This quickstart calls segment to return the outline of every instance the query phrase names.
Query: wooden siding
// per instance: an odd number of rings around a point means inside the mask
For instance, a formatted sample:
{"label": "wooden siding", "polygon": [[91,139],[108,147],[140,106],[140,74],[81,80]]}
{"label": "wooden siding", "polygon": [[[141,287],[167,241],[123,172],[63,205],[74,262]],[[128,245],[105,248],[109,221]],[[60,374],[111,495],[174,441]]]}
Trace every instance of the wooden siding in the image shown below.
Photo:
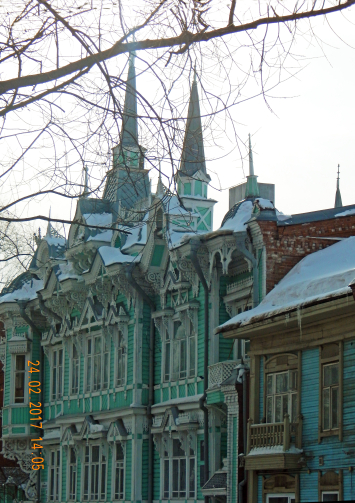
{"label": "wooden siding", "polygon": [[[149,456],[148,458],[149,451],[148,440],[143,440],[142,445],[142,498],[143,500],[147,500],[148,496],[148,480]],[[154,482],[152,483],[155,483],[155,479]]]}
{"label": "wooden siding", "polygon": [[153,488],[154,500],[160,500],[160,483],[161,483],[160,479],[161,473],[160,469],[161,467],[161,463],[160,458],[158,453],[155,449],[154,452],[154,473],[153,478],[154,482],[153,483]]}
{"label": "wooden siding", "polygon": [[151,311],[150,307],[146,304],[144,304],[143,311],[143,319],[142,342],[142,373],[142,383],[149,385],[149,358],[150,336],[150,329]]}
{"label": "wooden siding", "polygon": [[66,500],[67,480],[67,453],[66,449],[62,448],[61,451],[61,456],[62,480],[62,491],[61,495],[62,497],[62,501]]}
{"label": "wooden siding", "polygon": [[133,471],[134,474],[134,469],[132,470],[132,440],[128,440],[126,444],[126,449],[125,470],[125,497],[126,501],[131,499],[132,475],[132,471]]}
{"label": "wooden siding", "polygon": [[[227,311],[224,303],[222,299],[226,294],[226,289],[227,285],[231,283],[236,281],[237,276],[233,276],[234,280],[233,282],[229,277],[225,276],[221,276],[220,281],[220,289],[219,293],[220,297],[219,310],[219,325],[223,324],[230,319],[230,317]],[[224,361],[233,358],[233,346],[236,340],[230,340],[223,337],[223,334],[219,334],[219,361]],[[216,327],[211,327],[212,330]]]}
{"label": "wooden siding", "polygon": [[134,324],[128,326],[128,331],[127,364],[127,384],[132,384],[133,382],[134,364]]}

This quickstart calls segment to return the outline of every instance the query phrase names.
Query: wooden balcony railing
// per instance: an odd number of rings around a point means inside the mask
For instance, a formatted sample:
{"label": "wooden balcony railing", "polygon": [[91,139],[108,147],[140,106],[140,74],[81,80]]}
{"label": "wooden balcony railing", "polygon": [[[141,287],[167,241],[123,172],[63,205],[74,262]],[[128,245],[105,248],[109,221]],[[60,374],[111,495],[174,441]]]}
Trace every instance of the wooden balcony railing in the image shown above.
{"label": "wooden balcony railing", "polygon": [[249,454],[250,450],[255,448],[279,446],[283,446],[283,451],[288,451],[292,443],[296,448],[301,448],[302,436],[302,416],[299,416],[296,423],[290,423],[289,416],[290,415],[286,414],[282,423],[273,423],[253,424],[253,420],[249,418],[248,425],[247,450],[247,454]]}

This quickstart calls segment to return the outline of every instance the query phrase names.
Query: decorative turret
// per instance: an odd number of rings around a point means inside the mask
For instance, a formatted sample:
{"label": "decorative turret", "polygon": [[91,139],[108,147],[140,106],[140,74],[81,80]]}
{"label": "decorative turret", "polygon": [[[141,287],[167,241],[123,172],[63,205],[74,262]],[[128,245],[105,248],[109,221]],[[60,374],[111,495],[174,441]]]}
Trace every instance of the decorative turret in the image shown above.
{"label": "decorative turret", "polygon": [[258,187],[257,176],[254,174],[253,155],[251,144],[251,138],[249,133],[249,176],[247,176],[247,180],[245,194],[245,198],[259,197],[260,196],[259,185]]}
{"label": "decorative turret", "polygon": [[117,211],[121,213],[134,207],[148,206],[148,201],[150,194],[150,187],[148,175],[148,171],[144,169],[144,155],[146,150],[139,145],[138,132],[137,103],[136,80],[135,67],[134,63],[135,59],[135,54],[131,53],[129,59],[129,66],[126,84],[126,91],[123,111],[122,116],[122,124],[120,136],[120,142],[117,146],[113,148],[113,168],[107,173],[107,180],[103,198],[118,204]]}
{"label": "decorative turret", "polygon": [[336,208],[341,207],[343,206],[342,201],[339,184],[340,178],[340,169],[339,171],[340,166],[338,163],[337,184],[335,200],[335,204],[334,207]]}
{"label": "decorative turret", "polygon": [[208,185],[211,179],[206,170],[206,164],[204,150],[200,109],[196,73],[194,70],[194,77],[190,93],[187,121],[180,166],[176,176],[178,188],[178,193],[186,209],[198,216],[197,223],[197,230],[202,231],[208,231],[212,230],[213,205],[217,202],[207,198],[207,193]]}
{"label": "decorative turret", "polygon": [[187,121],[180,167],[180,171],[181,175],[193,176],[198,172],[203,173],[210,181],[210,177],[206,174],[206,167],[204,150],[201,119],[198,93],[196,77],[196,71],[194,71],[194,77],[191,89]]}

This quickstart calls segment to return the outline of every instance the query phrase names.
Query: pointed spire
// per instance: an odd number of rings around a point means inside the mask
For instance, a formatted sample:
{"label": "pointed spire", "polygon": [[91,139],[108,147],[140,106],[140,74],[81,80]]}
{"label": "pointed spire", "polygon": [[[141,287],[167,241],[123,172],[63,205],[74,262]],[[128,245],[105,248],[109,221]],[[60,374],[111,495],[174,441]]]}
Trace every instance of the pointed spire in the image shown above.
{"label": "pointed spire", "polygon": [[253,158],[253,154],[251,144],[251,137],[249,132],[249,176],[254,176],[254,171]]}
{"label": "pointed spire", "polygon": [[340,190],[339,182],[340,180],[340,166],[338,163],[337,181],[337,186],[336,190],[335,203],[334,207],[336,208],[341,207],[343,206],[342,201]]}
{"label": "pointed spire", "polygon": [[201,118],[196,73],[196,69],[195,67],[193,82],[191,87],[187,121],[180,168],[181,173],[192,177],[196,172],[200,170],[206,175],[206,167],[204,150]]}
{"label": "pointed spire", "polygon": [[245,194],[245,198],[257,197],[260,196],[259,188],[257,180],[257,176],[254,173],[253,154],[251,144],[251,137],[249,133],[249,176],[247,176],[246,190]]}
{"label": "pointed spire", "polygon": [[89,194],[88,177],[88,167],[85,165],[83,168],[84,178],[83,182],[83,186],[84,186],[82,194],[80,197],[83,198],[87,198]]}
{"label": "pointed spire", "polygon": [[156,195],[163,195],[165,192],[165,187],[162,181],[161,170],[161,163],[159,160],[159,175],[158,182],[156,190]]}
{"label": "pointed spire", "polygon": [[134,59],[135,61],[135,53],[131,52],[129,58],[129,66],[126,84],[126,90],[122,122],[122,131],[121,142],[122,146],[138,146],[138,134],[137,111],[136,79],[135,66]]}

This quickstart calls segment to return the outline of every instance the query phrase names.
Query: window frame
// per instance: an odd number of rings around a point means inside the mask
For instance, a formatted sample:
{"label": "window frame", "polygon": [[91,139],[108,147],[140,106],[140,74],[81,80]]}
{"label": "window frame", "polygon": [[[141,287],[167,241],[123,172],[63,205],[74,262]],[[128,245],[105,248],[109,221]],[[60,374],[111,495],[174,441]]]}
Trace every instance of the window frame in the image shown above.
{"label": "window frame", "polygon": [[[161,461],[161,471],[162,475],[161,480],[161,499],[165,501],[176,500],[195,500],[197,496],[197,448],[194,449],[189,446],[187,448],[194,453],[187,455],[182,446],[179,438],[173,434],[173,436],[167,440],[166,449],[164,446]],[[185,492],[180,487],[175,491],[173,484],[174,473],[176,473],[176,464],[180,467],[183,461],[185,461]],[[180,456],[174,454],[174,441],[180,442],[180,448],[184,454]],[[190,486],[191,462],[193,462],[194,478],[194,487],[192,491]],[[168,489],[166,489],[165,482],[165,472],[167,466],[168,468]],[[173,495],[174,491],[179,493],[177,495]]]}
{"label": "window frame", "polygon": [[[64,392],[64,371],[65,363],[64,346],[54,346],[51,351],[50,388],[50,397],[51,401],[58,401],[63,400]],[[55,372],[56,378],[56,391],[55,394],[53,388],[54,386],[54,380],[53,378]],[[60,351],[62,354],[62,363],[60,367],[59,363],[59,360],[58,360]],[[61,387],[61,393],[59,392],[58,383],[60,383]],[[54,358],[56,358],[56,365],[54,365]]]}
{"label": "window frame", "polygon": [[[118,326],[116,335],[117,341],[117,347],[115,347],[115,359],[114,380],[114,387],[119,388],[123,386],[127,383],[127,349],[126,338],[124,333]],[[123,370],[123,376],[120,383],[118,381],[118,372],[120,365],[124,367]],[[119,353],[121,353],[121,362],[120,364],[119,357]]]}
{"label": "window frame", "polygon": [[[69,383],[70,395],[75,396],[77,396],[80,392],[80,371],[81,361],[80,352],[74,342],[72,342],[71,352],[71,356],[69,378],[70,379]],[[77,391],[74,390],[73,382],[74,372],[75,368],[77,371]],[[74,350],[75,350],[77,354],[77,358],[75,360],[74,357]],[[74,361],[76,361],[78,362],[74,368]]]}
{"label": "window frame", "polygon": [[[297,390],[296,388],[297,398],[296,415],[295,422],[297,423],[301,413],[301,404],[302,366],[302,351],[298,351],[294,353],[282,353],[271,355],[268,359],[264,356],[263,361],[263,415],[263,421],[267,419],[267,376],[271,374],[276,374],[288,371],[297,371]],[[292,414],[289,413],[290,417],[290,422],[292,422]]]}
{"label": "window frame", "polygon": [[[83,457],[81,477],[81,501],[90,503],[93,502],[105,502],[107,498],[107,484],[108,462],[108,458],[107,447],[97,443],[90,444],[87,444],[82,447],[83,451]],[[97,469],[98,484],[97,488],[98,492],[98,497],[96,500],[94,495],[93,497],[92,490],[93,485],[92,482],[93,469],[94,465]],[[99,461],[93,461],[93,448],[99,448]],[[102,469],[104,465],[105,467],[104,482],[102,479]],[[86,449],[89,449],[89,461],[86,460]],[[85,491],[85,487],[86,481],[88,490],[87,499],[85,499],[86,496]],[[88,467],[88,476],[86,477],[85,468]],[[105,464],[102,459],[103,455],[105,458]]]}
{"label": "window frame", "polygon": [[[113,444],[114,448],[114,454],[112,457],[112,484],[111,495],[112,501],[116,502],[125,501],[125,487],[126,465],[126,457],[125,446],[123,442],[116,442]],[[119,469],[122,473],[123,483],[122,494],[121,492],[122,498],[117,498],[116,485],[117,472]],[[119,467],[117,466],[118,462],[117,457],[117,450],[119,444],[121,448],[123,455],[123,460],[120,460],[123,466]]]}
{"label": "window frame", "polygon": [[323,498],[324,495],[327,494],[336,494],[338,497],[339,498],[335,501],[339,501],[340,497],[340,491],[338,490],[322,490],[321,493],[321,502],[326,501]]}
{"label": "window frame", "polygon": [[[342,441],[343,435],[343,341],[336,341],[338,342],[322,345],[319,348],[319,412],[318,443],[320,443],[323,437],[334,436],[338,436],[340,441]],[[338,377],[339,375],[338,384],[338,427],[336,428],[324,429],[323,391],[325,387],[324,384],[324,369],[326,366],[333,364],[338,364]]]}
{"label": "window frame", "polygon": [[[266,423],[270,424],[275,423],[280,423],[284,421],[284,414],[282,410],[282,418],[278,421],[276,421],[276,397],[280,397],[283,405],[283,397],[287,395],[287,414],[289,415],[291,423],[295,423],[297,419],[298,399],[298,386],[294,391],[290,386],[291,377],[291,373],[296,373],[296,382],[298,382],[298,369],[290,369],[288,370],[283,370],[276,372],[269,372],[265,374],[266,384],[265,388],[266,390],[266,394],[265,398],[266,404],[265,411]],[[277,393],[276,388],[277,377],[283,374],[287,374],[288,382],[287,391]],[[269,423],[268,418],[268,398],[272,396],[272,419]],[[295,418],[292,413],[293,397],[296,396],[296,405]],[[270,395],[268,392],[268,381],[271,376],[272,380],[272,392]]]}
{"label": "window frame", "polygon": [[[92,393],[98,393],[103,390],[108,390],[110,387],[110,348],[107,347],[106,340],[101,330],[86,334],[85,343],[85,394]],[[95,383],[95,360],[100,362],[100,378]],[[100,353],[95,353],[95,339],[101,339],[101,348]],[[89,342],[91,342],[92,353],[90,355],[88,351]],[[105,372],[107,372],[107,383],[105,386]],[[97,358],[99,354],[101,358]]]}
{"label": "window frame", "polygon": [[[197,371],[197,349],[198,335],[195,330],[194,326],[196,326],[186,312],[182,311],[184,314],[181,319],[178,314],[173,315],[172,317],[168,319],[167,326],[164,325],[162,339],[163,343],[162,366],[162,382],[176,382],[196,377]],[[181,363],[179,360],[179,369],[177,373],[174,369],[174,355],[177,354],[175,350],[176,346],[181,347],[183,340],[185,345],[185,351],[186,371],[181,371]],[[183,328],[185,333],[184,338],[178,339],[173,336],[176,336],[174,326],[178,321]],[[167,361],[169,361],[169,370],[167,373]],[[186,376],[181,376],[182,372],[186,372]],[[194,351],[194,356],[192,353],[192,347]],[[193,315],[195,317],[195,311]]]}
{"label": "window frame", "polygon": [[[77,452],[73,446],[69,446],[68,452],[67,465],[67,470],[68,486],[67,490],[68,498],[69,501],[76,501],[77,496],[78,472],[78,457]],[[74,490],[74,494],[72,491],[72,487],[71,474],[72,472],[71,468],[74,467],[75,479]],[[75,463],[72,463],[71,458],[71,453],[74,452],[75,458]]]}
{"label": "window frame", "polygon": [[[62,458],[60,446],[50,449],[49,454],[48,461],[49,459],[48,466],[48,502],[59,502],[61,499],[61,472]],[[53,496],[51,493],[51,488],[54,475],[54,479]],[[52,456],[54,453],[54,458],[55,464],[52,463]],[[59,465],[58,462],[58,455],[59,457]]]}
{"label": "window frame", "polygon": [[[11,365],[13,378],[11,389],[12,387],[11,394],[11,401],[12,405],[18,406],[22,406],[28,404],[28,392],[26,393],[28,390],[28,377],[27,366],[28,358],[26,353],[16,353],[12,355]],[[16,403],[16,377],[18,372],[23,373],[24,377],[24,394],[23,401],[19,402],[18,400]],[[24,371],[16,370],[16,365],[17,357],[24,357]]]}

